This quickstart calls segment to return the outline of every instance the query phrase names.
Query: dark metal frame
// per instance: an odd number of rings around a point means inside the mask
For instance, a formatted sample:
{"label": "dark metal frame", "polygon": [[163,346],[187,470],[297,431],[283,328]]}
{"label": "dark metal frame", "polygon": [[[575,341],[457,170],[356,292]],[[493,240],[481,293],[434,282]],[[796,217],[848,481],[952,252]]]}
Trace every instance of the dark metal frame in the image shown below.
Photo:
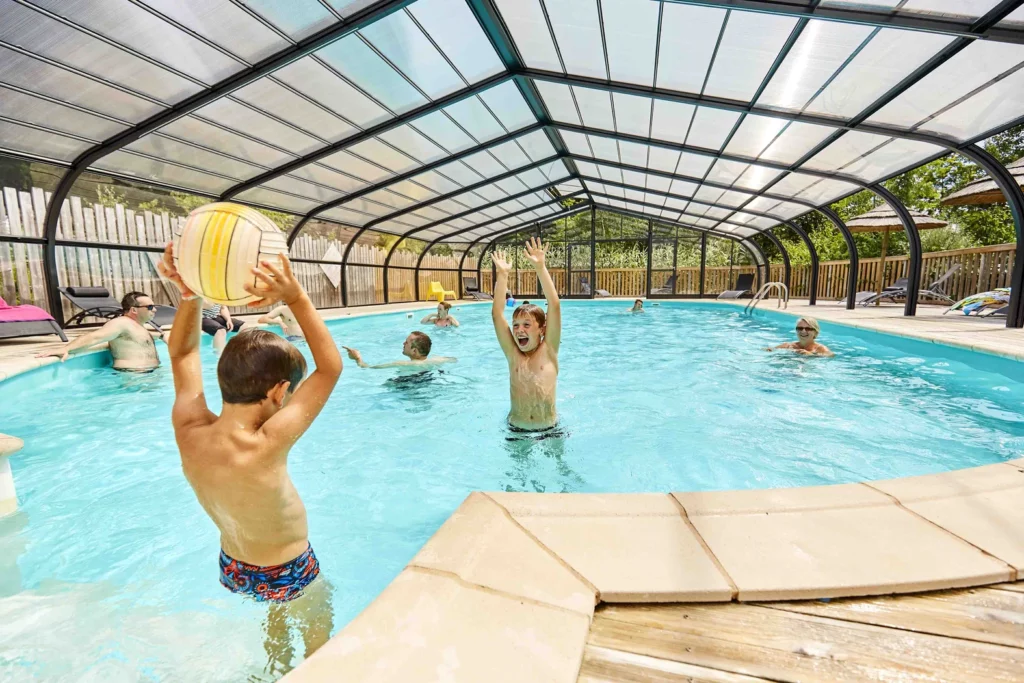
{"label": "dark metal frame", "polygon": [[[967,142],[907,129],[866,123],[869,116],[977,39],[1024,44],[1024,31],[995,25],[1021,4],[1021,0],[1004,0],[976,21],[966,22],[897,11],[886,13],[843,7],[821,7],[817,1],[801,6],[775,0],[669,0],[686,4],[769,13],[797,17],[797,23],[759,88],[759,93],[767,85],[810,18],[946,34],[957,38],[861,113],[849,120],[758,107],[756,96],[745,102],[643,86],[525,68],[524,61],[491,0],[466,0],[506,68],[504,72],[290,162],[228,189],[221,196],[226,199],[282,174],[512,79],[538,121],[534,126],[504,136],[509,139],[540,128],[570,169],[570,179],[582,178],[558,131],[567,130],[653,145],[780,170],[845,181],[876,193],[892,206],[903,222],[911,247],[911,291],[904,310],[907,315],[915,314],[920,275],[920,238],[906,208],[877,181],[871,185],[841,173],[816,172],[799,166],[850,129],[932,144],[948,152],[961,153],[983,168],[1004,192],[1014,218],[1017,241],[1017,260],[1013,275],[1008,327],[1024,327],[1024,194],[1002,164],[974,143],[993,132]],[[552,122],[533,82],[537,79],[739,112],[740,117],[720,150],[671,144],[658,140]],[[50,306],[57,320],[62,323],[56,264],[56,229],[62,205],[76,179],[94,162],[173,121],[339,39],[409,5],[413,0],[384,0],[253,65],[87,150],[72,162],[50,199],[45,223],[43,264]],[[794,164],[780,164],[723,153],[747,113],[832,127],[836,131]],[[502,138],[371,185],[358,192],[317,207],[303,216],[288,238],[291,243],[312,216],[437,166],[504,142]],[[823,213],[841,231],[851,254],[847,306],[852,308],[855,302],[858,257],[852,236],[830,207],[770,193],[773,183],[751,194],[808,206]],[[791,221],[770,217],[798,231],[811,250],[813,263],[812,280],[817,281],[817,257],[809,240]],[[345,268],[354,238],[346,246],[342,261],[342,305],[348,305]],[[739,189],[698,178],[688,178],[716,188]],[[385,284],[393,248],[384,263]],[[753,213],[743,206],[726,208]],[[635,169],[645,173],[659,174],[649,169]],[[597,158],[593,163],[610,164]]]}

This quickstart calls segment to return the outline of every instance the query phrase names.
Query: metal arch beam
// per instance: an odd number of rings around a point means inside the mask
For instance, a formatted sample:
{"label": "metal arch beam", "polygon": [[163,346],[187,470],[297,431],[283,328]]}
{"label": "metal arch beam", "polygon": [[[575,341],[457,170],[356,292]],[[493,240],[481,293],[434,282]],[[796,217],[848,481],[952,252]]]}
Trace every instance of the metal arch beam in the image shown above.
{"label": "metal arch beam", "polygon": [[917,302],[919,296],[922,265],[922,249],[919,232],[916,223],[902,202],[902,201],[880,183],[872,186],[871,190],[879,196],[895,211],[901,222],[908,239],[909,251],[907,300],[905,304],[904,316],[912,316],[916,314]]}
{"label": "metal arch beam", "polygon": [[[964,37],[972,39],[991,40],[999,42],[1024,43],[1024,32],[1012,29],[995,29],[977,30],[972,23],[923,14],[883,12],[837,6],[830,6],[813,8],[776,0],[666,0],[679,4],[762,13],[808,19],[855,24]],[[1000,3],[1004,17],[1020,4],[1018,0]]]}
{"label": "metal arch beam", "polygon": [[293,243],[306,223],[319,214],[388,187],[469,157],[480,152],[488,150],[542,129],[543,125],[538,123],[499,137],[482,144],[473,146],[457,153],[388,178],[380,182],[369,184],[365,187],[336,199],[313,208],[303,216],[293,229],[288,239],[289,245]]}
{"label": "metal arch beam", "polygon": [[[758,289],[765,284],[770,281],[770,263],[762,248],[752,239],[748,237],[742,238],[736,240],[738,244],[747,248],[747,251],[750,252],[754,262],[758,280]],[[763,280],[761,276],[761,266],[763,262],[765,274]],[[758,261],[758,256],[760,256],[761,262]]]}
{"label": "metal arch beam", "polygon": [[60,325],[64,324],[55,256],[57,224],[61,207],[76,180],[93,163],[150,133],[265,76],[387,16],[411,4],[414,0],[385,0],[353,14],[349,20],[332,26],[282,50],[198,93],[90,148],[76,158],[58,184],[48,202],[44,232],[46,243],[44,251],[44,267],[51,313]]}
{"label": "metal arch beam", "polygon": [[822,206],[817,209],[825,215],[842,234],[848,248],[850,262],[847,286],[846,306],[847,310],[853,310],[855,306],[857,278],[859,266],[859,257],[854,239],[848,228],[836,212],[829,206]]}
{"label": "metal arch beam", "polygon": [[1002,191],[1007,202],[1014,220],[1016,237],[1016,252],[1014,268],[1011,277],[1011,295],[1006,327],[1011,328],[1024,328],[1024,192],[1018,182],[1006,168],[986,150],[978,145],[971,144],[962,146],[958,152],[983,168]]}
{"label": "metal arch beam", "polygon": [[784,269],[784,276],[783,281],[788,291],[791,286],[791,264],[789,255],[783,243],[774,234],[770,228],[761,233],[772,242],[775,247],[779,250],[782,256]]}
{"label": "metal arch beam", "polygon": [[795,221],[789,220],[782,222],[795,232],[802,240],[808,248],[811,265],[809,288],[809,305],[816,306],[818,276],[819,272],[819,258],[815,247],[808,235]]}

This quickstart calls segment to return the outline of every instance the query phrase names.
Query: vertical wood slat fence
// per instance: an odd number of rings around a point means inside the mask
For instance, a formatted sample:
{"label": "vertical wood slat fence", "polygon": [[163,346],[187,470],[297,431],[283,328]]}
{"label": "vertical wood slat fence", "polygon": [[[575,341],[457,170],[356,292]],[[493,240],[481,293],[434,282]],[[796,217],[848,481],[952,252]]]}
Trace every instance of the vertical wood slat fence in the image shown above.
{"label": "vertical wood slat fence", "polygon": [[[135,289],[150,294],[158,304],[176,305],[177,293],[159,279],[155,267],[157,252],[105,249],[103,243],[161,249],[184,216],[93,204],[72,196],[62,205],[57,239],[96,243],[96,247],[57,246],[56,257],[60,286],[104,286],[117,298]],[[42,238],[48,194],[38,187],[26,192],[4,187],[0,192],[0,296],[10,304],[28,303],[48,309],[42,245],[3,241],[4,236]],[[958,270],[944,285],[953,300],[985,290],[1009,286],[1015,255],[1015,244],[998,245],[923,254],[922,289],[957,264]],[[372,244],[357,243],[351,247],[345,275],[350,306],[384,302],[384,262],[388,249]],[[592,288],[606,290],[613,296],[643,297],[647,292],[647,271],[643,268],[597,268]],[[425,301],[430,281],[439,281],[446,290],[460,291],[458,254],[424,256],[418,276],[420,299]],[[341,307],[341,294],[319,263],[294,263],[295,271],[317,307]],[[405,250],[395,251],[387,278],[390,301],[411,301],[415,293],[415,267],[420,255]],[[848,261],[821,262],[817,293],[820,300],[837,300],[845,296]],[[674,271],[677,277],[674,294],[695,296],[700,290],[700,267],[690,266],[651,272],[652,287],[663,287]],[[292,258],[321,261],[331,247],[340,256],[347,246],[338,240],[302,235],[292,245]],[[738,274],[755,272],[752,266],[706,267],[704,293],[711,296],[733,287]],[[590,270],[567,272],[563,267],[550,269],[560,293],[584,294],[583,281],[590,281]],[[880,264],[878,257],[859,259],[858,291],[876,290]],[[810,266],[798,265],[792,268],[791,296],[809,296]],[[907,256],[893,256],[886,259],[883,287],[907,275]],[[512,290],[525,298],[538,291],[533,270],[517,270]],[[492,272],[485,266],[480,284],[483,291],[493,292]],[[783,280],[782,264],[771,265],[771,280]],[[475,259],[468,259],[465,274],[474,275]],[[66,318],[74,313],[66,300],[63,304]]]}

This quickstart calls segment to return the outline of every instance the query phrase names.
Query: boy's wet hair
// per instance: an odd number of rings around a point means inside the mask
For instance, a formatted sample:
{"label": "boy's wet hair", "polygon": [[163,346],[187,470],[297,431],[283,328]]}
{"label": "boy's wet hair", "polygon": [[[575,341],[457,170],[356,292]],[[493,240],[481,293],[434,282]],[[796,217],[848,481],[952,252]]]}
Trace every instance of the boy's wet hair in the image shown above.
{"label": "boy's wet hair", "polygon": [[451,309],[452,305],[450,303],[446,302],[439,302],[442,307],[447,311]]}
{"label": "boy's wet hair", "polygon": [[428,335],[419,331],[415,331],[410,334],[412,338],[411,347],[425,357],[429,355],[432,345],[432,341]]}
{"label": "boy's wet hair", "polygon": [[546,314],[542,308],[534,304],[524,303],[516,308],[513,313],[513,320],[518,317],[525,315],[529,315],[533,317],[536,322],[542,327],[546,325]]}
{"label": "boy's wet hair", "polygon": [[642,299],[638,299],[640,298],[636,299],[635,298],[634,304],[635,306],[638,302],[639,303],[642,305],[643,302]]}
{"label": "boy's wet hair", "polygon": [[132,308],[138,306],[140,298],[149,298],[149,295],[142,292],[133,291],[125,294],[121,301],[122,310],[125,314],[129,313]]}
{"label": "boy's wet hair", "polygon": [[305,359],[296,347],[278,335],[265,330],[255,329],[239,333],[226,344],[217,367],[218,380],[224,404],[255,404],[265,399],[269,391],[283,381],[290,382],[289,393],[293,392],[305,376],[307,367]]}

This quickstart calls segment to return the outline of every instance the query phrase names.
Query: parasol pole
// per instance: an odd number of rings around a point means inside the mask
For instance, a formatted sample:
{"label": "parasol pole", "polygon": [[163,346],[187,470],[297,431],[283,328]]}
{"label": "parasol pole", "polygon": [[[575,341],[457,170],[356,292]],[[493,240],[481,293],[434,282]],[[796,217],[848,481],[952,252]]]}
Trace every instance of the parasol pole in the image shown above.
{"label": "parasol pole", "polygon": [[[885,273],[885,264],[887,252],[889,233],[889,229],[887,228],[883,230],[879,271],[877,278],[877,294],[880,295],[884,287]],[[874,305],[878,306],[880,305],[880,301],[876,300]]]}

